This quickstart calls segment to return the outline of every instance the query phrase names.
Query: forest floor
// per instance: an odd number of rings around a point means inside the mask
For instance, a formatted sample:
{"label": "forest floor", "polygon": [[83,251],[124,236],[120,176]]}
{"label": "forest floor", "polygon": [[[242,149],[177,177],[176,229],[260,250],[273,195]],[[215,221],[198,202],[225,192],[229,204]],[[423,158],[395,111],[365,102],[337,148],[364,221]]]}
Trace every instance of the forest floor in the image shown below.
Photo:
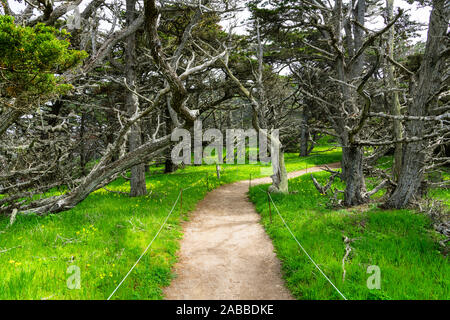
{"label": "forest floor", "polygon": [[[164,299],[163,288],[168,287],[173,279],[173,266],[177,262],[183,222],[189,220],[198,203],[212,190],[218,187],[239,181],[263,177],[270,174],[270,165],[256,164],[222,164],[220,181],[216,176],[215,165],[187,166],[169,174],[164,174],[161,166],[152,165],[146,176],[148,195],[136,198],[129,198],[129,181],[120,178],[108,185],[107,190],[99,189],[74,208],[65,212],[45,216],[19,215],[11,227],[8,217],[0,216],[0,299],[107,299],[155,235],[174,204],[181,189],[185,189],[181,208],[179,203],[147,253],[111,299]],[[341,160],[341,151],[326,142],[316,147],[310,157],[300,157],[296,154],[285,154],[287,171],[295,171],[326,163],[335,162]],[[69,289],[68,282],[74,274],[72,267],[78,267],[81,278],[81,289]],[[44,196],[58,195],[66,191],[55,189]]]}
{"label": "forest floor", "polygon": [[[270,165],[248,164],[221,165],[221,178],[217,179],[215,165],[187,166],[169,174],[164,174],[161,167],[153,164],[146,176],[148,195],[136,198],[129,198],[129,181],[121,177],[107,186],[109,190],[99,189],[74,208],[65,212],[45,216],[19,215],[12,226],[8,217],[0,217],[0,299],[106,299],[121,281],[153,238],[176,201],[181,189],[184,189],[182,205],[178,202],[175,209],[149,250],[111,299],[163,299],[165,288],[183,278],[175,279],[174,268],[180,257],[180,246],[186,226],[197,218],[195,212],[203,199],[218,188],[228,188],[238,181],[252,179],[249,196],[260,216],[254,215],[250,224],[268,239],[258,221],[270,238],[281,268],[277,270],[278,283],[285,283],[292,297],[299,299],[342,299],[318,272],[300,249],[272,208],[273,223],[270,222],[266,194],[259,189],[267,190],[268,185],[255,186],[255,179],[270,175]],[[439,238],[433,230],[429,218],[412,210],[382,210],[377,208],[377,199],[363,208],[331,208],[327,206],[328,198],[319,194],[312,183],[309,173],[289,180],[290,195],[272,195],[274,201],[292,231],[311,256],[348,299],[448,299],[450,295],[450,265],[439,249]],[[341,150],[324,140],[309,157],[300,157],[296,154],[285,154],[286,166],[289,173],[324,164],[341,160]],[[368,277],[366,270],[368,265],[378,265],[381,270],[381,290],[369,290],[366,285]],[[352,250],[345,264],[347,272],[346,281],[342,281],[342,259],[345,253],[344,235],[356,240],[351,244]],[[428,195],[450,206],[450,189],[431,189]],[[78,289],[69,288],[69,284],[74,275],[73,268],[78,268],[82,286]],[[313,175],[323,184],[330,173],[318,172]],[[378,164],[383,168],[389,168],[393,161],[388,156]],[[243,182],[241,196],[245,201],[248,182]],[[66,191],[55,189],[44,196],[61,194]],[[336,187],[343,189],[343,184],[336,180]],[[375,185],[368,179],[369,188]]]}
{"label": "forest floor", "polygon": [[[347,299],[355,300],[426,299],[450,299],[450,271],[449,256],[444,253],[438,242],[444,237],[434,231],[429,217],[412,209],[394,210],[383,210],[378,205],[382,202],[383,192],[378,192],[368,204],[352,208],[348,208],[331,205],[329,196],[319,194],[312,183],[309,175],[303,175],[289,180],[289,195],[273,194],[272,221],[268,207],[266,191],[270,184],[250,187],[249,196],[261,218],[260,222],[271,240],[282,266],[282,273],[287,287],[295,298],[303,300],[328,299],[343,299],[340,295],[320,273],[300,248],[283,223],[287,224],[298,241]],[[446,205],[450,205],[450,189],[429,189],[428,197],[443,201]],[[313,174],[320,184],[325,184],[330,174],[323,171]],[[391,165],[391,158],[385,158],[380,161],[380,167]],[[345,186],[343,182],[336,180],[333,187],[343,190]],[[369,190],[374,187],[376,181],[367,178],[367,185]],[[374,272],[376,268],[380,286],[374,286]],[[339,194],[337,199],[342,199],[343,194]],[[351,250],[346,256],[346,248]],[[343,239],[349,239],[347,244]],[[275,204],[279,214],[274,208]]]}
{"label": "forest floor", "polygon": [[[191,219],[183,225],[184,234],[179,255],[179,261],[175,266],[176,279],[164,291],[166,299],[263,299],[267,300],[284,299],[292,299],[290,292],[285,288],[280,269],[280,263],[276,256],[272,242],[259,222],[261,217],[255,210],[253,205],[248,199],[247,193],[249,186],[249,181],[245,180],[219,187],[207,194],[205,198],[199,203],[196,210],[190,214]],[[310,172],[316,172],[321,170],[318,166],[307,169],[289,173],[287,177],[292,178]],[[252,185],[270,183],[270,177],[256,179],[251,181]],[[330,167],[337,168],[340,163],[333,163]]]}

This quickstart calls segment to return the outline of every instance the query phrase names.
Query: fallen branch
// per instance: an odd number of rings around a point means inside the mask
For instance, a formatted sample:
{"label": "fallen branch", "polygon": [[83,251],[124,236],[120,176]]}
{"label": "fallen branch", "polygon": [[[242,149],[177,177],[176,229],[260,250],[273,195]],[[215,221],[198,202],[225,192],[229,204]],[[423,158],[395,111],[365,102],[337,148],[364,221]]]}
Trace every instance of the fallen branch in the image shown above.
{"label": "fallen branch", "polygon": [[126,180],[130,181],[132,179],[128,177],[124,174],[126,173],[121,173],[121,177],[125,179]]}
{"label": "fallen branch", "polygon": [[326,165],[323,166],[325,167],[321,167],[321,170],[328,172],[335,175],[336,176],[340,178],[341,176],[341,172],[334,170],[333,170]]}
{"label": "fallen branch", "polygon": [[385,179],[372,190],[366,193],[366,196],[369,197],[370,197],[375,194],[381,189],[386,186],[389,182],[387,179]]}
{"label": "fallen branch", "polygon": [[343,239],[344,243],[346,246],[345,250],[345,254],[342,260],[343,277],[342,279],[343,283],[345,281],[346,271],[345,266],[345,262],[349,255],[352,249],[350,245],[355,239],[353,239],[349,238],[344,235],[343,234]]}
{"label": "fallen branch", "polygon": [[14,208],[11,214],[9,226],[12,226],[16,219],[16,216],[18,212],[18,211],[15,207],[15,210]]}
{"label": "fallen branch", "polygon": [[[336,176],[340,175],[340,173],[338,172],[332,172],[332,174],[329,179],[326,185],[324,186],[323,186],[316,180],[312,174],[311,173],[311,178],[316,188],[319,192],[320,194],[325,195],[326,193],[330,188]],[[332,169],[327,168],[330,170]]]}

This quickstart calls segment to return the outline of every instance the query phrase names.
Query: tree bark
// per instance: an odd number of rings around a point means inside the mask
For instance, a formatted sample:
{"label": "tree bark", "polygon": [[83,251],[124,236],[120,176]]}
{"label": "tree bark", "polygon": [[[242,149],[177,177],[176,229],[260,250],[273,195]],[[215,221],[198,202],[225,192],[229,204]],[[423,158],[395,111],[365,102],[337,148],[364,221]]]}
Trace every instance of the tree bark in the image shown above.
{"label": "tree bark", "polygon": [[280,150],[279,149],[278,158],[278,166],[273,165],[274,162],[272,160],[273,175],[271,176],[272,180],[272,184],[267,191],[271,192],[288,193],[288,182],[287,171],[285,165],[284,156],[284,152]]}
{"label": "tree bark", "polygon": [[302,116],[301,124],[300,141],[300,152],[299,157],[304,157],[308,156],[308,149],[309,151],[308,144],[309,134],[308,121],[308,117],[307,112],[303,109]]}
{"label": "tree bark", "polygon": [[[347,128],[358,125],[353,121],[343,117],[336,120],[340,137],[342,148],[342,171],[341,178],[345,181],[346,185],[344,196],[344,203],[347,207],[361,204],[367,202],[365,181],[363,170],[363,148],[352,143],[354,133]],[[356,58],[349,71],[345,66],[345,61],[343,55],[338,60],[336,66],[338,76],[342,83],[348,83],[350,79],[361,76],[363,72],[364,60],[364,52],[356,57]],[[358,103],[358,90],[351,90],[346,84],[341,85],[342,95],[345,102],[345,110],[350,113],[355,114],[359,114],[360,110]],[[354,26],[353,31],[353,43],[351,46],[352,52],[354,49],[355,55],[362,49],[364,40],[364,33],[362,28]],[[353,18],[363,27],[365,23],[366,4],[365,0],[356,0],[357,4],[353,11]],[[343,49],[342,36],[342,24],[340,23],[342,12],[342,1],[338,1],[336,7],[335,15],[336,20],[334,28],[339,40],[338,46]]]}
{"label": "tree bark", "polygon": [[[399,142],[395,144],[393,172],[394,179],[398,179],[402,165],[402,143]],[[389,110],[392,115],[399,116],[401,115],[401,106],[399,100],[398,91],[394,91],[388,95]],[[394,45],[395,29],[393,26],[388,32],[388,38],[386,50],[386,53],[393,61],[394,57]],[[394,64],[390,64],[386,67],[387,83],[387,87],[391,89],[397,87],[394,74]],[[402,124],[401,120],[393,120],[393,135],[395,140],[400,142],[403,137],[402,132]],[[386,4],[387,24],[393,20],[393,14],[394,0],[386,0]]]}
{"label": "tree bark", "polygon": [[[135,88],[136,80],[136,33],[132,33],[126,37],[126,47],[125,51],[126,63],[126,77],[127,83],[131,88]],[[145,179],[145,165],[142,163],[131,168],[130,191],[130,196],[133,197],[144,195],[147,193]],[[131,127],[128,139],[128,143],[129,151],[133,151],[141,146],[142,140],[140,120]],[[126,108],[129,115],[131,116],[139,110],[139,103],[138,98],[134,93],[129,90],[126,90]],[[136,17],[135,8],[136,0],[127,0],[126,3],[127,10],[126,14],[127,24],[131,25]]]}
{"label": "tree bark", "polygon": [[0,115],[0,136],[17,120],[23,115],[23,112],[19,110],[11,108],[7,108],[5,105],[3,108],[4,109],[2,113]]}
{"label": "tree bark", "polygon": [[[422,116],[427,115],[427,111],[431,102],[439,91],[444,73],[444,57],[442,54],[446,48],[446,37],[450,14],[450,9],[445,0],[434,0],[429,25],[426,47],[423,60],[418,73],[417,79],[412,101],[408,107],[408,116]],[[425,162],[425,152],[426,140],[407,143],[404,150],[402,167],[396,188],[390,197],[385,203],[385,207],[394,208],[405,208],[418,194],[423,177]],[[405,129],[407,137],[419,137],[423,136],[425,127],[424,121],[416,120],[408,120]]]}
{"label": "tree bark", "polygon": [[359,146],[350,145],[342,147],[342,171],[345,175],[346,188],[344,194],[344,204],[347,206],[352,206],[362,204],[368,201],[366,195],[365,197],[366,191],[365,181],[363,171],[363,147]]}
{"label": "tree bark", "polygon": [[[366,4],[366,0],[357,0],[357,4],[353,14],[356,21],[362,26],[364,26],[365,22]],[[364,31],[362,28],[354,26],[354,48],[356,53],[362,46],[364,41]],[[356,60],[353,66],[352,71],[352,75],[351,73],[352,78],[360,76],[364,66],[365,59],[364,54],[361,54]]]}
{"label": "tree bark", "polygon": [[81,117],[80,130],[80,164],[81,174],[82,176],[86,176],[86,166],[87,162],[86,155],[86,147],[85,134],[85,130],[86,124],[85,126],[86,118],[86,112],[82,111]]}

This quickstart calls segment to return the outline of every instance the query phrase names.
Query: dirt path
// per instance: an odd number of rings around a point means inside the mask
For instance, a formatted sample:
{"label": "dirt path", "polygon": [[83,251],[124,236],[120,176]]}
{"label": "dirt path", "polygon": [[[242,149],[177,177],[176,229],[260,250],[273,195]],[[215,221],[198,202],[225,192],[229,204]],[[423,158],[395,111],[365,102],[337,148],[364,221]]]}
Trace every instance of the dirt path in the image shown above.
{"label": "dirt path", "polygon": [[[176,279],[163,291],[167,299],[203,299],[207,300],[224,299],[274,300],[279,299],[293,299],[289,291],[285,288],[280,269],[280,263],[276,256],[272,243],[259,222],[260,218],[246,194],[249,185],[248,181],[241,181],[231,184],[222,186],[210,192],[206,196],[198,205],[196,210],[190,214],[191,220],[184,224],[184,237],[181,243],[180,258],[175,267]],[[252,185],[271,182],[270,178],[252,179]],[[306,170],[288,173],[288,177],[292,178],[304,174]],[[320,167],[311,167],[306,172],[313,172],[320,171]],[[329,167],[336,167],[340,164],[330,164]]]}

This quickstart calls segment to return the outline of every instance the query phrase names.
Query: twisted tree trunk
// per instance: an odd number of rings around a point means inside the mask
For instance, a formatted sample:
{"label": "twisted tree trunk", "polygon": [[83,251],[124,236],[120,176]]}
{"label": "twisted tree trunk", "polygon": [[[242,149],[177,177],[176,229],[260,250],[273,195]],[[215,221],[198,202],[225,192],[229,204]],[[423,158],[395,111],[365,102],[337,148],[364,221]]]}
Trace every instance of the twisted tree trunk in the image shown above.
{"label": "twisted tree trunk", "polygon": [[[126,79],[128,84],[131,88],[135,88],[136,80],[136,34],[133,33],[127,36],[125,54],[126,58]],[[144,163],[141,163],[131,168],[130,191],[130,196],[133,197],[144,195],[147,193],[145,179],[145,167]],[[140,120],[131,126],[128,141],[129,150],[132,151],[138,148],[142,144],[141,127]],[[126,90],[126,108],[129,115],[131,116],[139,110],[139,105],[138,96],[129,90]],[[126,6],[127,24],[131,25],[136,17],[135,8],[136,0],[126,0]]]}
{"label": "twisted tree trunk", "polygon": [[344,204],[347,206],[352,206],[362,204],[367,202],[365,181],[363,171],[363,147],[349,144],[349,146],[344,146],[342,149],[342,172],[345,173],[345,178],[346,186],[344,196]]}
{"label": "twisted tree trunk", "polygon": [[299,155],[300,157],[304,157],[308,156],[309,152],[308,142],[309,136],[308,120],[308,116],[307,112],[303,109],[301,122],[300,143],[300,151]]}
{"label": "twisted tree trunk", "polygon": [[[272,160],[273,175],[271,176],[272,180],[272,185],[268,188],[269,192],[273,192],[288,193],[288,182],[287,171],[285,166],[284,155],[283,151],[279,150],[278,155],[278,161]],[[275,162],[278,165],[274,165]],[[275,154],[271,157],[276,156]]]}
{"label": "twisted tree trunk", "polygon": [[[400,173],[402,165],[402,150],[403,146],[401,142],[395,143],[393,174],[395,179],[397,179]],[[392,115],[399,116],[401,115],[401,107],[398,94],[398,91],[394,91],[388,94],[388,98],[389,108]],[[391,28],[388,32],[388,40],[386,50],[389,57],[392,61],[394,57],[395,28]],[[394,64],[387,65],[386,71],[388,88],[393,88],[397,87],[394,74]],[[402,131],[402,124],[401,120],[393,120],[393,136],[396,141],[401,141],[403,136]],[[386,0],[386,11],[388,23],[393,20],[393,14],[394,0]]]}

